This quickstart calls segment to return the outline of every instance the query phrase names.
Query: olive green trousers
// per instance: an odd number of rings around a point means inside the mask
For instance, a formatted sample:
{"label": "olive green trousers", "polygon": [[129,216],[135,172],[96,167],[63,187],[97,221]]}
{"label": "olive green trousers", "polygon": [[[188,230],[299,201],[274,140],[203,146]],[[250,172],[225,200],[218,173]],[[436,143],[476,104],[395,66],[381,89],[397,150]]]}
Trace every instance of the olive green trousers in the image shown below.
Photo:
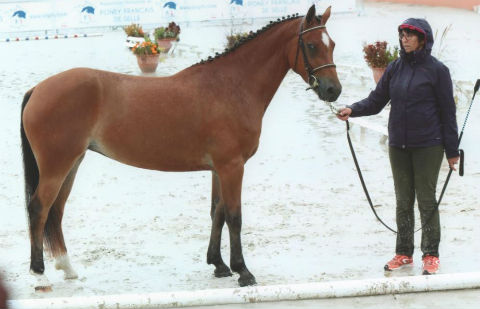
{"label": "olive green trousers", "polygon": [[422,231],[421,248],[423,256],[430,255],[438,257],[441,232],[438,209],[435,210],[437,204],[436,195],[436,189],[439,172],[444,153],[444,149],[442,145],[427,147],[402,149],[390,146],[389,153],[395,189],[396,201],[396,221],[397,225],[396,254],[409,256],[413,256],[414,246],[414,233],[415,229],[414,214],[414,208],[415,196],[417,199],[419,212],[422,226],[425,225]]}

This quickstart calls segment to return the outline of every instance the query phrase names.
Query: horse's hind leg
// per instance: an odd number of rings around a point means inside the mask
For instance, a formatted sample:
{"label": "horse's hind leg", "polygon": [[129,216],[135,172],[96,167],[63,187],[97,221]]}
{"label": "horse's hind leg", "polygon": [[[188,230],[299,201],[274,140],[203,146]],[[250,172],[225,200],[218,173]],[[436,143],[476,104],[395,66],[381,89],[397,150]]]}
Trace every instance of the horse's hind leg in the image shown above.
{"label": "horse's hind leg", "polygon": [[207,263],[215,266],[214,276],[219,277],[233,276],[228,266],[224,262],[221,255],[221,237],[222,231],[225,221],[225,216],[223,204],[221,197],[220,183],[219,181],[218,174],[214,171],[212,171],[212,192],[211,209],[212,227],[210,241],[207,254]]}
{"label": "horse's hind leg", "polygon": [[27,208],[29,217],[30,234],[31,244],[31,259],[30,270],[37,280],[35,287],[35,290],[40,291],[51,291],[51,285],[44,273],[45,268],[44,264],[43,249],[44,233],[45,227],[51,206],[55,200],[63,182],[63,177],[44,178],[40,177],[37,189]]}
{"label": "horse's hind leg", "polygon": [[229,228],[230,244],[230,266],[232,271],[236,272],[241,276],[238,280],[240,286],[254,285],[256,282],[255,278],[246,267],[242,251],[241,238],[242,215],[241,212],[241,193],[243,174],[244,169],[243,165],[244,163],[242,159],[237,159],[218,167],[217,171],[219,175],[225,219]]}
{"label": "horse's hind leg", "polygon": [[65,179],[58,195],[50,210],[45,227],[45,238],[47,241],[48,249],[55,258],[55,268],[58,270],[64,270],[64,279],[75,279],[79,277],[71,265],[67,251],[63,235],[62,224],[61,226],[65,204],[71,191],[78,168],[84,156],[78,159],[78,160]]}
{"label": "horse's hind leg", "polygon": [[[39,165],[40,175],[37,188],[28,206],[31,244],[31,263],[30,267],[32,274],[38,279],[34,290],[41,291],[47,291],[51,290],[51,285],[44,273],[45,268],[44,265],[43,247],[44,240],[48,247],[53,250],[52,253],[61,252],[61,242],[58,241],[59,237],[63,239],[63,235],[58,230],[60,221],[58,208],[51,212],[52,207],[58,196],[67,177],[77,161],[83,154],[80,157],[70,159],[57,157],[48,157],[50,162],[46,162],[39,161]],[[48,229],[46,227],[48,221]]]}

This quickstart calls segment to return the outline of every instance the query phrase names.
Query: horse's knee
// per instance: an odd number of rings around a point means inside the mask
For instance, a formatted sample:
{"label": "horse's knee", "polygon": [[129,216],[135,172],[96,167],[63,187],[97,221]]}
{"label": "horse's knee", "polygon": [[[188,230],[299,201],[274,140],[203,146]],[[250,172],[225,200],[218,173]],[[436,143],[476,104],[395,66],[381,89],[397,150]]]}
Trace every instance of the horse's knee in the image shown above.
{"label": "horse's knee", "polygon": [[242,218],[240,209],[239,207],[235,209],[228,209],[228,207],[226,212],[225,210],[225,220],[229,228],[232,229],[236,230],[237,229],[241,229],[242,223]]}

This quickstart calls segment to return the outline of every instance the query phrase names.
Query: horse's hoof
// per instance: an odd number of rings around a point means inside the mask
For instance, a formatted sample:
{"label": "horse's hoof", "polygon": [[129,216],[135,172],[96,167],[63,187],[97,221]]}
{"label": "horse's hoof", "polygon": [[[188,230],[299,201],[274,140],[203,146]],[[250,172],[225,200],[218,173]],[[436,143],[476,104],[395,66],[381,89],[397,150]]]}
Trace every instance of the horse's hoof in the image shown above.
{"label": "horse's hoof", "polygon": [[36,273],[32,270],[30,270],[30,272],[33,276],[34,277],[36,282],[34,283],[35,291],[38,292],[51,292],[52,290],[52,285],[49,281],[47,277],[43,274]]}
{"label": "horse's hoof", "polygon": [[252,275],[248,276],[241,276],[238,280],[239,286],[242,287],[255,285],[257,284],[256,281],[255,277]]}
{"label": "horse's hoof", "polygon": [[35,288],[35,292],[47,293],[52,292],[52,286],[36,286]]}
{"label": "horse's hoof", "polygon": [[215,277],[218,278],[228,277],[233,275],[231,271],[230,272],[230,268],[225,265],[223,265],[218,267],[217,267],[214,272]]}

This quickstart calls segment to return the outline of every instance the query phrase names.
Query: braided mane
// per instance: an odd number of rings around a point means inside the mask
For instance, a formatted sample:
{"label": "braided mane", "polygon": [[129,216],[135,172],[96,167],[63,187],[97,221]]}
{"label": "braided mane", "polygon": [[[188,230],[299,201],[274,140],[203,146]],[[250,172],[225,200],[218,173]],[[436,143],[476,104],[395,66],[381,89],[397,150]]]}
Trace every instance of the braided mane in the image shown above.
{"label": "braided mane", "polygon": [[[271,28],[279,24],[281,24],[287,21],[299,18],[299,17],[303,17],[296,13],[296,14],[285,16],[279,18],[275,21],[271,21],[266,25],[262,28],[256,31],[257,32],[250,31],[247,37],[241,39],[235,43],[233,47],[229,48],[225,48],[224,52],[220,53],[216,52],[214,57],[210,56],[206,59],[202,60],[198,63],[194,64],[195,65],[205,64],[214,60],[218,58],[229,54],[244,44],[250,41]],[[321,22],[322,15],[319,15],[315,17],[317,21]]]}

